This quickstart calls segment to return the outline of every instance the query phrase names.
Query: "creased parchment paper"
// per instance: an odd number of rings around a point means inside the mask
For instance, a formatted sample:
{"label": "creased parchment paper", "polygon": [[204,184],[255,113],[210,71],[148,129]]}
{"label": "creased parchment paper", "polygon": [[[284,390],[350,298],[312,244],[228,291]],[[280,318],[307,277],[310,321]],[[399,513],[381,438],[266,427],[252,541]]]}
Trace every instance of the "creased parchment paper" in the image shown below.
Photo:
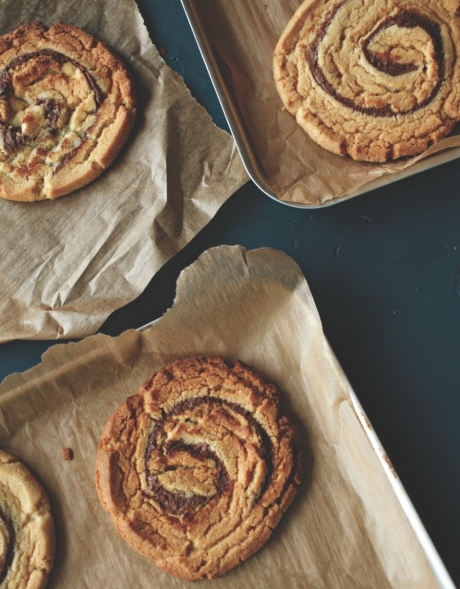
{"label": "creased parchment paper", "polygon": [[375,164],[359,162],[330,153],[315,143],[297,124],[294,117],[285,110],[275,87],[273,76],[273,55],[278,38],[303,0],[231,0],[191,0],[198,8],[209,35],[222,61],[220,66],[228,87],[234,92],[242,117],[268,183],[281,200],[317,205],[349,195],[366,184],[386,174],[391,174],[406,168],[419,160],[444,149],[460,146],[460,136],[456,135],[447,138],[430,148],[422,155],[412,159],[388,164]]}
{"label": "creased parchment paper", "polygon": [[216,127],[207,113],[191,96],[182,79],[168,68],[151,41],[134,0],[0,0],[0,35],[28,21],[40,20],[47,25],[62,21],[76,25],[104,41],[121,55],[136,79],[138,91],[138,121],[127,144],[113,166],[92,184],[54,202],[24,203],[0,201],[0,342],[15,339],[50,339],[64,337],[81,337],[94,333],[110,313],[138,296],[158,269],[185,245],[207,224],[227,198],[248,180],[231,136]]}
{"label": "creased parchment paper", "polygon": [[[306,457],[306,474],[297,496],[267,544],[246,562],[217,580],[195,582],[200,588],[277,589],[434,589],[439,586],[350,401],[350,397],[322,331],[320,320],[307,284],[298,266],[284,253],[267,249],[247,252],[240,247],[223,246],[206,252],[179,276],[175,306],[145,332],[129,331],[114,339],[100,334],[72,344],[54,346],[44,356],[43,363],[25,373],[9,376],[0,387],[0,447],[17,455],[31,468],[48,491],[57,523],[58,553],[49,588],[184,588],[192,585],[163,573],[151,562],[138,554],[120,537],[99,504],[94,483],[95,452],[103,426],[114,409],[154,371],[179,356],[220,354],[231,360],[239,358],[267,374],[276,383],[287,404],[298,415]],[[62,447],[71,447],[76,457],[67,463],[59,457]]]}

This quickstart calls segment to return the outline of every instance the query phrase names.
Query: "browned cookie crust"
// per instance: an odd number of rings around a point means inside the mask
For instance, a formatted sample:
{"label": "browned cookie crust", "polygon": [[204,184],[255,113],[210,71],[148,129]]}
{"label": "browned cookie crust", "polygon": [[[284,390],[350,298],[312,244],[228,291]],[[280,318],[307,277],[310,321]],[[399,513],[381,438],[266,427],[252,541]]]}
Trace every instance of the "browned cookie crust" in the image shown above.
{"label": "browned cookie crust", "polygon": [[249,557],[265,543],[295,495],[301,478],[301,454],[297,430],[292,420],[281,410],[277,391],[263,376],[239,361],[231,368],[219,357],[179,360],[155,373],[141,388],[137,395],[129,397],[112,416],[104,429],[97,454],[96,483],[101,502],[121,535],[140,553],[151,558],[164,571],[187,580],[213,578],[224,573]]}
{"label": "browned cookie crust", "polygon": [[24,465],[13,456],[0,450],[0,588],[5,589],[40,589],[45,586],[54,560],[55,538],[54,526],[47,497],[43,489]]}
{"label": "browned cookie crust", "polygon": [[21,201],[33,201],[60,197],[92,181],[112,163],[127,138],[135,120],[135,92],[133,82],[122,63],[103,43],[76,27],[60,23],[48,28],[37,21],[22,26],[0,38],[0,198]]}
{"label": "browned cookie crust", "polygon": [[460,45],[460,2],[456,0],[306,0],[292,18],[277,44],[274,59],[274,72],[277,88],[286,108],[303,128],[318,144],[339,155],[349,155],[357,160],[381,162],[419,154],[448,134],[460,118],[460,64],[458,56]]}

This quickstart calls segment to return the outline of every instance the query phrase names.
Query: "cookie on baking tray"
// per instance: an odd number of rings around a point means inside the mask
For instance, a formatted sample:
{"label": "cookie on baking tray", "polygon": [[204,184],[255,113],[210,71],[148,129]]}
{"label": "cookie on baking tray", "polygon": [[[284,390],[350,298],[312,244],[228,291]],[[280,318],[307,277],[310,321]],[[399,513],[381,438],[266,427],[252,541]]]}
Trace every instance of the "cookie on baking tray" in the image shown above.
{"label": "cookie on baking tray", "polygon": [[177,361],[157,372],[142,386],[137,394],[126,399],[110,418],[103,431],[97,454],[96,485],[100,500],[121,536],[142,554],[154,560],[158,567],[171,574],[187,580],[213,578],[224,573],[249,557],[266,542],[296,493],[302,473],[301,452],[296,424],[280,407],[277,390],[261,374],[238,360],[232,367],[220,357],[198,357]]}
{"label": "cookie on baking tray", "polygon": [[24,25],[0,38],[0,197],[18,201],[33,201],[60,197],[94,180],[113,162],[134,124],[136,112],[134,84],[121,61],[101,42],[78,28],[68,24],[59,23],[48,28],[37,21]]}
{"label": "cookie on baking tray", "polygon": [[55,538],[54,526],[49,503],[44,490],[23,464],[10,454],[0,450],[0,588],[5,589],[40,589],[45,586],[54,560]]}
{"label": "cookie on baking tray", "polygon": [[277,88],[286,108],[313,140],[323,147],[339,155],[349,155],[356,160],[382,162],[419,154],[448,134],[460,118],[460,65],[458,51],[460,47],[460,2],[456,0],[306,0],[295,13],[278,42],[274,57],[274,74]]}

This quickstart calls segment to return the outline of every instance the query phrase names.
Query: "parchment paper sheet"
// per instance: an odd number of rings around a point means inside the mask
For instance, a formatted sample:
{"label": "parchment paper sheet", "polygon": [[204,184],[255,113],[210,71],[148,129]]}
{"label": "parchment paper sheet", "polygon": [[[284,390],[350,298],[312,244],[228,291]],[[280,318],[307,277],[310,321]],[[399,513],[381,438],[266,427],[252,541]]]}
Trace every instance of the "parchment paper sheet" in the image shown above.
{"label": "parchment paper sheet", "polygon": [[387,173],[394,173],[411,165],[421,158],[450,147],[460,146],[460,136],[456,135],[445,139],[428,149],[422,156],[406,161],[388,164],[374,164],[359,162],[333,154],[319,146],[307,135],[284,108],[273,81],[273,54],[280,35],[303,0],[193,0],[199,8],[208,32],[223,62],[222,69],[229,87],[233,89],[245,124],[269,184],[282,200],[300,203],[318,204],[350,194],[367,183]]}
{"label": "parchment paper sheet", "polygon": [[[49,589],[189,588],[191,584],[163,573],[121,539],[98,502],[94,482],[95,454],[102,427],[117,405],[157,369],[174,358],[195,355],[221,354],[228,359],[239,358],[267,374],[278,386],[287,404],[298,414],[307,460],[306,475],[297,496],[267,544],[245,563],[217,580],[196,582],[195,587],[231,589],[433,589],[439,587],[352,406],[346,387],[330,354],[307,283],[296,264],[284,253],[266,249],[247,252],[239,247],[224,246],[206,252],[179,277],[175,304],[158,323],[143,333],[129,331],[114,339],[99,334],[75,344],[57,345],[45,354],[43,363],[25,373],[9,376],[0,388],[0,447],[17,455],[31,467],[50,495],[57,524],[58,554]],[[61,448],[70,446],[75,451],[74,461],[66,462],[60,458]]]}
{"label": "parchment paper sheet", "polygon": [[51,339],[61,337],[81,337],[94,333],[110,313],[139,296],[158,269],[206,225],[226,199],[248,180],[231,136],[216,127],[207,113],[191,96],[182,79],[166,66],[150,39],[134,0],[0,0],[0,35],[28,21],[39,20],[48,25],[62,21],[76,25],[106,42],[122,56],[136,80],[138,89],[138,121],[127,144],[113,166],[93,183],[70,195],[53,202],[23,203],[0,201],[0,342],[18,338]]}

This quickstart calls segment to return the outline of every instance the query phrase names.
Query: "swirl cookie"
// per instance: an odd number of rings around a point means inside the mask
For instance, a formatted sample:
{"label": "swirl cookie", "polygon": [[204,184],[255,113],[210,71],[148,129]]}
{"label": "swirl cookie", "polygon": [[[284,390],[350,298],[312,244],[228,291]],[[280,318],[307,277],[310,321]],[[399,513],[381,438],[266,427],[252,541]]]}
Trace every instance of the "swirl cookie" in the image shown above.
{"label": "swirl cookie", "polygon": [[193,358],[175,362],[156,373],[143,385],[137,395],[129,397],[112,416],[104,429],[97,454],[96,485],[102,505],[110,515],[119,533],[140,553],[154,560],[158,567],[171,574],[187,580],[213,578],[224,573],[249,557],[265,543],[295,495],[300,481],[302,466],[297,430],[293,422],[280,408],[277,391],[263,376],[239,361],[230,368],[221,357]]}
{"label": "swirl cookie", "polygon": [[94,180],[113,162],[133,126],[136,114],[133,82],[122,63],[104,44],[76,27],[61,23],[48,28],[36,21],[20,27],[0,38],[0,197],[18,201],[33,201],[60,197]]}
{"label": "swirl cookie", "polygon": [[274,57],[274,74],[277,88],[286,108],[314,141],[334,153],[363,161],[382,162],[419,154],[448,134],[460,118],[460,64],[457,56],[460,45],[460,2],[456,0],[306,0],[292,18],[277,44]]}
{"label": "swirl cookie", "polygon": [[0,588],[5,589],[40,589],[45,586],[54,560],[55,534],[49,503],[44,491],[25,466],[13,456],[0,450]]}

